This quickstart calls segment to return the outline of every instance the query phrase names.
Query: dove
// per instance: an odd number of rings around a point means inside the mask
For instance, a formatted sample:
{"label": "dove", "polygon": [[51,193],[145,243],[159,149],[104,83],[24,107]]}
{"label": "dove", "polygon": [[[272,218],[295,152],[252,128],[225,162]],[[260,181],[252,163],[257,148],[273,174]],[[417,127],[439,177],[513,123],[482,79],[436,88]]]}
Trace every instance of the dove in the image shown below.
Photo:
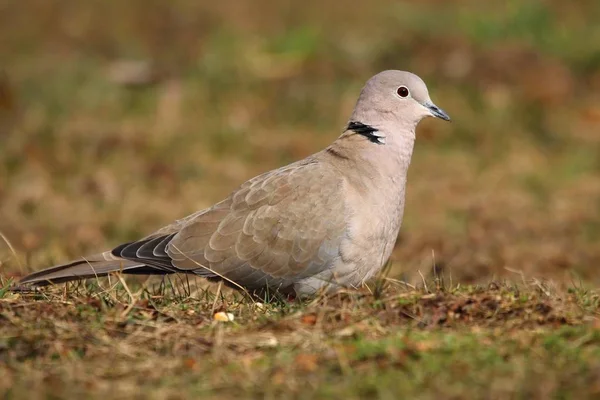
{"label": "dove", "polygon": [[155,275],[182,273],[192,274],[212,280],[220,280],[233,287],[258,295],[269,292],[290,296],[309,297],[321,292],[330,293],[345,288],[358,288],[377,273],[388,260],[396,242],[404,212],[406,182],[418,124],[424,117],[436,117],[450,122],[449,116],[431,101],[426,85],[421,78],[411,72],[388,70],[374,76],[365,83],[345,128],[339,137],[325,149],[289,165],[264,173],[245,182],[224,199],[211,207],[192,214],[158,230],[139,240],[122,244],[111,250],[33,273],[23,278],[19,284],[39,286],[103,276],[113,273]]}

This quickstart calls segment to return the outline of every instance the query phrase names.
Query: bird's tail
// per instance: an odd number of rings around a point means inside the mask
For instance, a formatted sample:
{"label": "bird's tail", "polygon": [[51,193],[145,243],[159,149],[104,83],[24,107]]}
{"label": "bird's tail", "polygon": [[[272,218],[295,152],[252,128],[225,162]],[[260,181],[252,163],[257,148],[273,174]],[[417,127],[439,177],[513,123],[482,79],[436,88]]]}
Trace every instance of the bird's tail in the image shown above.
{"label": "bird's tail", "polygon": [[76,280],[105,276],[113,272],[122,272],[128,274],[163,274],[168,272],[136,262],[120,258],[115,256],[109,251],[98,254],[65,264],[57,265],[31,274],[21,279],[18,285],[31,285],[40,286]]}

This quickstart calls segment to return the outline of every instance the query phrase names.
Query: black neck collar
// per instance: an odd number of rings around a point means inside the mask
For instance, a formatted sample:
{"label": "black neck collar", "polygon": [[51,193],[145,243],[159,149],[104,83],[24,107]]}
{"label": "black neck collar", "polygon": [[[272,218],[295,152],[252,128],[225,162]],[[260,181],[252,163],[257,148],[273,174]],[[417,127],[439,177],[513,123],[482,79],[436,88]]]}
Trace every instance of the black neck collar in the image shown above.
{"label": "black neck collar", "polygon": [[378,144],[384,144],[386,139],[382,136],[377,135],[378,129],[364,123],[356,121],[350,121],[347,126],[346,130],[350,130],[359,135],[366,137],[370,142]]}

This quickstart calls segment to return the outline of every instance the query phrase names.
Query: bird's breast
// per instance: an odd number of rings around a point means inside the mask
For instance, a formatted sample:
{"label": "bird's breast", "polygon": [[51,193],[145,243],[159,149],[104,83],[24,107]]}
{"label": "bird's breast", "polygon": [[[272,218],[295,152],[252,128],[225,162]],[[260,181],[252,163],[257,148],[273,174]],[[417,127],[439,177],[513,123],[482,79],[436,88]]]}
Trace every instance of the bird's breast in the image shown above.
{"label": "bird's breast", "polygon": [[382,187],[377,190],[369,190],[368,194],[362,191],[349,191],[348,202],[349,215],[347,228],[348,234],[341,247],[342,258],[351,262],[354,268],[358,271],[357,278],[361,281],[373,275],[382,267],[389,257],[394,247],[401,223],[404,206],[404,181],[396,182],[386,182],[388,186]]}

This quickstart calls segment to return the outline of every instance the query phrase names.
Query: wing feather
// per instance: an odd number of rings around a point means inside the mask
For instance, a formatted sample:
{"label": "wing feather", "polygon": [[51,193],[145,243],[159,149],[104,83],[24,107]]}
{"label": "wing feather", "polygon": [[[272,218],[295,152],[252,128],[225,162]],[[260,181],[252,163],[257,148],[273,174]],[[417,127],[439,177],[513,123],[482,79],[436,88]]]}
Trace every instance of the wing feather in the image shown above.
{"label": "wing feather", "polygon": [[342,178],[334,170],[314,162],[291,166],[265,174],[246,183],[230,196],[225,207],[220,207],[218,212],[210,210],[190,220],[173,238],[166,249],[175,267],[186,270],[198,268],[193,261],[207,262],[210,269],[231,279],[244,286],[253,286],[257,279],[277,283],[317,273],[331,266],[339,248],[339,243],[346,229],[344,215],[344,203],[341,193]]}

